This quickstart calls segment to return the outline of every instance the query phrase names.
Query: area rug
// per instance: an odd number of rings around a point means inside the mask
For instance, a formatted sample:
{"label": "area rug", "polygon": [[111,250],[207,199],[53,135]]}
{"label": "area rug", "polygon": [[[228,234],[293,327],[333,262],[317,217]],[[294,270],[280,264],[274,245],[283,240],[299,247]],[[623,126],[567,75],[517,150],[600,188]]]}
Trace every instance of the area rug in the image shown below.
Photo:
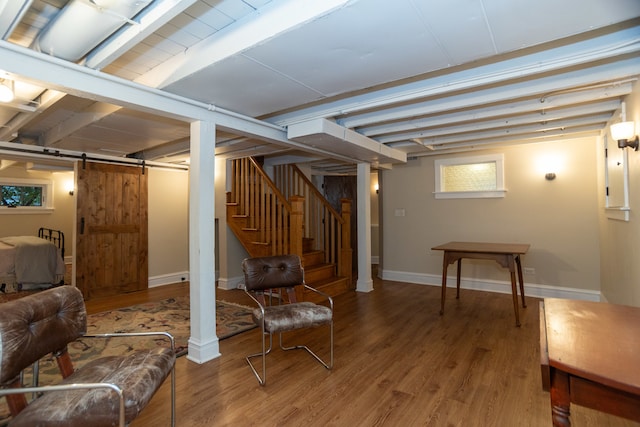
{"label": "area rug", "polygon": [[[87,319],[87,333],[94,334],[112,332],[136,332],[165,331],[171,333],[175,339],[176,352],[178,356],[182,355],[186,352],[188,339],[190,335],[190,317],[189,298],[185,296],[166,299],[158,302],[145,303],[110,311],[89,315]],[[255,327],[251,313],[252,308],[223,301],[216,301],[216,332],[219,339],[224,339]],[[104,340],[100,339],[81,339],[68,349],[73,359],[74,353],[87,357],[113,353],[122,354],[132,350],[135,344],[147,346],[162,345],[162,340],[155,342],[139,343],[139,339],[112,338]],[[87,354],[88,347],[92,348],[93,354]],[[95,341],[105,341],[102,345]]]}
{"label": "area rug", "polygon": [[[177,357],[187,353],[188,339],[190,335],[189,297],[175,297],[156,302],[151,302],[94,314],[87,316],[87,333],[92,334],[115,332],[137,332],[166,331],[174,336]],[[146,349],[168,344],[165,339],[124,337],[122,338],[84,338],[69,345],[68,351],[76,369],[81,368],[86,362],[101,356],[130,353],[136,349]],[[225,339],[256,327],[252,319],[251,308],[224,301],[216,301],[216,332],[219,339]],[[60,381],[60,375],[54,358],[49,356],[39,362],[39,385],[55,384]],[[0,426],[4,425],[8,414],[4,399],[0,397]],[[24,374],[24,383],[30,385],[32,381],[31,369],[27,369]]]}

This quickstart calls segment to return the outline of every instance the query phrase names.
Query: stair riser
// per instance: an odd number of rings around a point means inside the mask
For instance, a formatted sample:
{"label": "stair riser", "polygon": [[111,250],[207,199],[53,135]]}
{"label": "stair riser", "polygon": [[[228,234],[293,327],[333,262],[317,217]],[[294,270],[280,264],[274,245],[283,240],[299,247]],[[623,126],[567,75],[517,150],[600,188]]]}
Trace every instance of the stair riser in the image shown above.
{"label": "stair riser", "polygon": [[324,280],[332,277],[336,275],[335,266],[333,265],[325,265],[327,266],[322,266],[318,268],[314,267],[315,268],[305,268],[305,281],[308,283],[312,283],[316,281]]}
{"label": "stair riser", "polygon": [[324,263],[324,252],[320,251],[313,251],[315,252],[307,253],[303,254],[303,264],[306,266],[311,266]]}
{"label": "stair riser", "polygon": [[[346,278],[340,278],[333,282],[319,286],[316,289],[329,295],[333,296],[337,296],[347,292],[348,290],[348,284]],[[324,298],[315,293],[311,291],[305,291],[303,297],[305,301],[318,302],[325,300]],[[310,285],[314,288],[316,286]]]}

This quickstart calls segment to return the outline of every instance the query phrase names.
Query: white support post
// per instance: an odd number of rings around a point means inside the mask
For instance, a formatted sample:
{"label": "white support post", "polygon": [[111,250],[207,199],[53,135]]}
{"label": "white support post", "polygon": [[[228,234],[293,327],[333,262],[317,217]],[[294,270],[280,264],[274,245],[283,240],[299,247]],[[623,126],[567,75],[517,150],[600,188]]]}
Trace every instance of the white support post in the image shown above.
{"label": "white support post", "polygon": [[356,290],[360,292],[369,292],[373,290],[373,282],[371,272],[371,214],[370,187],[371,183],[370,172],[370,165],[367,163],[359,163],[357,166],[357,206],[358,218],[357,222],[358,268],[358,278],[356,286]]}
{"label": "white support post", "polygon": [[215,142],[216,127],[214,122],[198,121],[191,124],[189,187],[189,251],[190,285],[190,318],[191,334],[188,344],[188,359],[198,363],[203,363],[220,356],[218,339],[216,335],[215,270],[215,194],[214,190]]}

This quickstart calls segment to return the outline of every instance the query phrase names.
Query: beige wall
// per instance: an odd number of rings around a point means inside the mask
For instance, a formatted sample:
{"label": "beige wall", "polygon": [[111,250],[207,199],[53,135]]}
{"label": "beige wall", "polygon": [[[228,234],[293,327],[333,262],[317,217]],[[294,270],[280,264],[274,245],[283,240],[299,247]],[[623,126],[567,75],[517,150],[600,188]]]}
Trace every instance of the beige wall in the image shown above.
{"label": "beige wall", "polygon": [[[640,153],[626,147],[628,151],[629,167],[629,194],[630,218],[628,222],[607,218],[604,207],[604,182],[599,187],[599,227],[601,246],[600,254],[602,267],[601,277],[602,291],[605,299],[612,303],[640,306]],[[626,97],[627,120],[635,120],[637,134],[640,126],[640,85],[636,82],[632,94]],[[600,155],[598,165],[601,175],[603,168],[603,159]],[[619,117],[615,116],[613,122],[619,121]],[[614,145],[613,149],[618,150],[613,141],[609,143]]]}
{"label": "beige wall", "polygon": [[66,181],[73,182],[73,171],[57,172],[27,171],[23,163],[21,166],[14,166],[6,168],[0,171],[0,177],[7,178],[26,178],[51,180],[53,184],[54,200],[54,208],[52,212],[33,214],[0,214],[0,236],[29,235],[36,235],[40,227],[50,228],[60,230],[64,233],[66,242],[65,247],[65,255],[68,257],[72,255],[72,238],[74,210],[74,199],[65,188]]}
{"label": "beige wall", "polygon": [[378,173],[376,172],[371,174],[370,180],[371,184],[370,206],[371,212],[371,250],[372,262],[377,263],[379,260],[380,253],[379,224],[379,199],[380,201],[379,193],[376,193],[376,185],[378,185]]}
{"label": "beige wall", "polygon": [[226,202],[227,184],[226,180],[227,172],[227,161],[222,158],[216,158],[215,169],[216,167],[215,180],[215,215],[218,223],[216,241],[216,255],[219,259],[217,261],[219,268],[218,286],[224,289],[232,289],[236,288],[238,284],[244,280],[241,266],[242,260],[248,256],[247,252],[228,226],[226,222]]}
{"label": "beige wall", "polygon": [[156,168],[149,168],[148,192],[149,266],[149,277],[184,274],[189,271],[188,222],[188,171],[168,170]]}
{"label": "beige wall", "polygon": [[[156,280],[161,284],[167,281],[177,280],[189,270],[188,255],[188,172],[148,168],[149,178],[148,188],[149,202],[149,276],[151,281]],[[49,179],[53,181],[54,189],[54,209],[52,213],[36,214],[8,214],[0,215],[0,236],[19,235],[36,235],[39,227],[58,229],[64,231],[66,242],[66,257],[72,257],[75,200],[65,188],[65,181],[74,181],[74,172],[58,172],[26,171],[23,165],[0,170],[0,177],[29,178]]]}
{"label": "beige wall", "polygon": [[[382,236],[383,277],[435,284],[440,283],[442,268],[442,252],[429,250],[434,246],[450,241],[480,241],[530,243],[531,249],[523,258],[523,267],[535,268],[535,274],[525,274],[525,283],[539,289],[558,287],[581,290],[595,294],[600,290],[600,261],[598,235],[598,216],[596,158],[596,138],[586,138],[546,143],[517,145],[499,150],[479,152],[475,154],[504,153],[505,185],[508,191],[504,198],[486,199],[434,199],[434,159],[470,155],[466,154],[444,156],[422,157],[382,173],[382,190],[384,194]],[[464,260],[461,276],[471,281],[508,283],[509,277],[507,272],[493,262]],[[557,178],[551,182],[544,179],[545,169],[538,164],[548,157],[559,163],[556,170]],[[396,216],[396,209],[404,209],[405,216]],[[456,274],[454,267],[450,267],[449,276]]]}

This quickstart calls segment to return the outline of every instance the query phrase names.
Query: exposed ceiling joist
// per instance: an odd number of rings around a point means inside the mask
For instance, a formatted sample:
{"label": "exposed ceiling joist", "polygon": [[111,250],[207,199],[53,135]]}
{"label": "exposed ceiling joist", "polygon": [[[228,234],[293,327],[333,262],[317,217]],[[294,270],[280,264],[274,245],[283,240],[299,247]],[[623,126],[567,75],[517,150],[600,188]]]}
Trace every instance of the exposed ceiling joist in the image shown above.
{"label": "exposed ceiling joist", "polygon": [[[312,162],[314,173],[352,170],[355,163],[370,162],[373,168],[399,161],[396,151],[412,157],[600,134],[611,123],[621,101],[635,90],[640,72],[640,1],[629,0],[540,0],[519,9],[511,0],[466,0],[464,9],[455,3],[406,0],[331,0],[327,2],[302,2],[295,0],[155,0],[76,64],[43,55],[19,56],[0,43],[3,66],[16,89],[16,106],[0,106],[0,138],[70,149],[141,157],[156,156],[168,162],[186,161],[190,121],[205,120],[216,123],[216,155],[228,157],[259,155],[270,161]],[[73,0],[0,0],[0,24],[6,43],[32,52],[34,42]],[[299,134],[299,141],[289,139],[287,125],[330,122],[326,134]],[[74,26],[74,37],[89,41],[93,28]],[[354,144],[341,136],[353,132]],[[55,97],[52,91],[72,95]]]}

